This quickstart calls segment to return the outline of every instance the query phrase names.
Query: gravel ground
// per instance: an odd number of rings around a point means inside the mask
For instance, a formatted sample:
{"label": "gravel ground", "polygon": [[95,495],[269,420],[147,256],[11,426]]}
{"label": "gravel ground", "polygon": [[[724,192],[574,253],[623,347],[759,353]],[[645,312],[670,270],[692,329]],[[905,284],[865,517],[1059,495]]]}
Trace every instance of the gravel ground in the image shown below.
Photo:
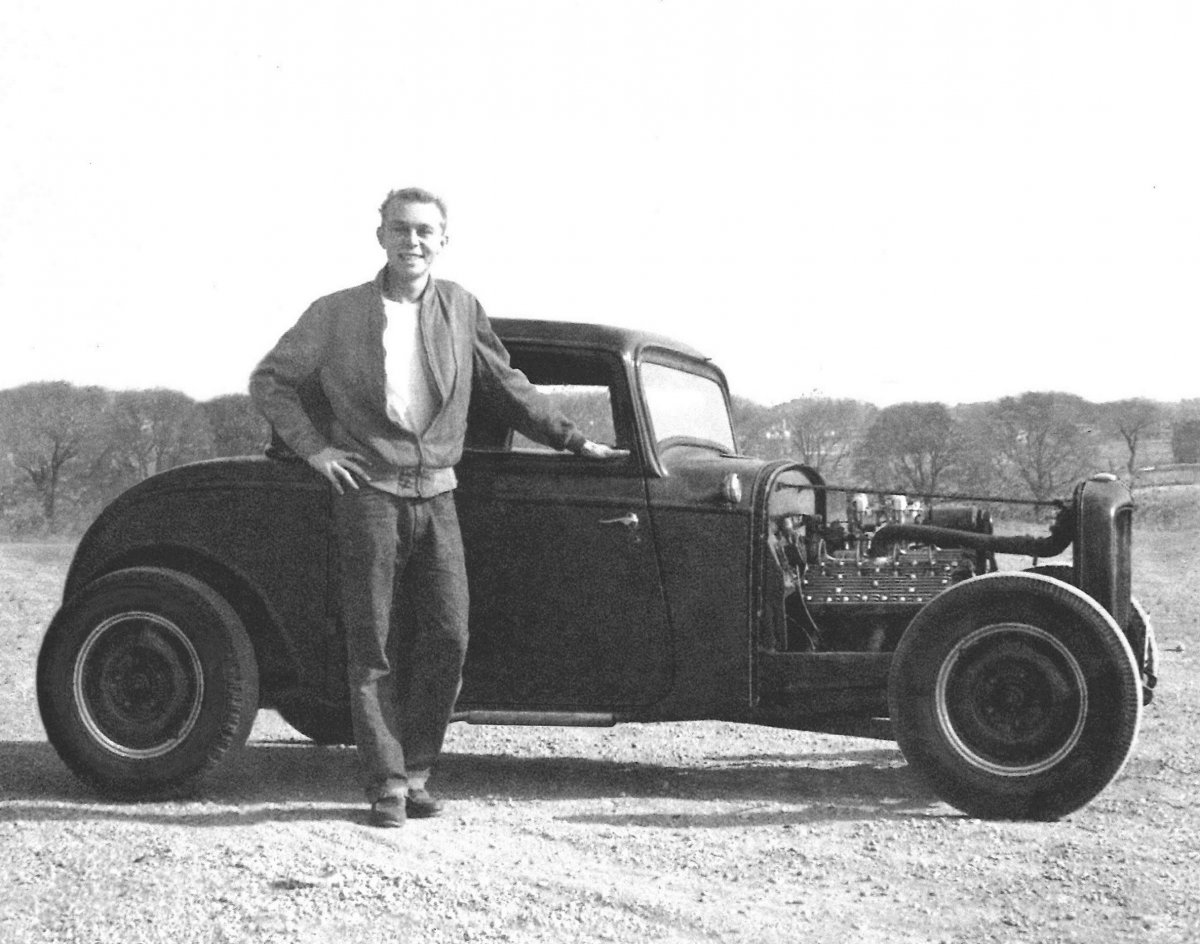
{"label": "gravel ground", "polygon": [[383,832],[366,826],[352,749],[313,747],[271,712],[262,712],[247,749],[223,765],[192,801],[138,804],[103,802],[79,786],[44,740],[33,695],[33,671],[40,635],[56,604],[71,547],[0,545],[0,937],[2,942],[493,942],[593,941],[916,942],[1194,942],[1200,938],[1200,807],[1195,796],[1200,755],[1192,733],[1200,720],[1200,565],[1191,533],[1140,534],[1135,589],[1151,611],[1163,649],[1163,681],[1125,774],[1090,806],[1059,823],[996,823],[967,818],[937,800],[906,766],[895,744],[708,722],[591,729],[453,727],[432,787],[449,801],[446,816]]}

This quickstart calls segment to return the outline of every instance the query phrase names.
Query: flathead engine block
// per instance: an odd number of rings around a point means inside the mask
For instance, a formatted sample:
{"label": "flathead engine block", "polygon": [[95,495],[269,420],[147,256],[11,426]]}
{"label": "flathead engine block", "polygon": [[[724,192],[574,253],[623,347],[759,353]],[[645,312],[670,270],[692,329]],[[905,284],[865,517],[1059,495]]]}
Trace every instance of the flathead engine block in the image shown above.
{"label": "flathead engine block", "polygon": [[833,492],[826,504],[832,520],[822,521],[819,515],[792,515],[777,519],[773,543],[791,591],[787,621],[790,648],[823,649],[836,641],[836,648],[877,650],[893,645],[907,623],[921,606],[955,583],[996,568],[993,555],[982,551],[906,541],[891,542],[881,550],[875,540],[884,526],[923,525],[982,534],[992,533],[990,515],[973,506],[948,505],[927,509],[901,495],[873,497],[860,493],[846,496],[844,517],[833,518]]}

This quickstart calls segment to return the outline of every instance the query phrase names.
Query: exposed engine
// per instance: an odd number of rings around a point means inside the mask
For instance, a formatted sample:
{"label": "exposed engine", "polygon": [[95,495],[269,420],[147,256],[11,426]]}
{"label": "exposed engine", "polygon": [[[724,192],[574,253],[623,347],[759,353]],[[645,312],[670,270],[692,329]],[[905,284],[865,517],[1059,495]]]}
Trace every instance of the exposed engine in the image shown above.
{"label": "exposed engine", "polygon": [[786,617],[775,630],[777,647],[795,650],[882,651],[893,646],[918,608],[952,584],[995,569],[994,554],[983,548],[963,548],[961,540],[944,540],[945,547],[928,540],[910,539],[906,530],[960,536],[964,532],[989,536],[992,531],[990,514],[973,506],[944,505],[927,508],[903,495],[874,496],[829,491],[823,502],[828,514],[783,514],[773,519],[771,543],[784,576]]}

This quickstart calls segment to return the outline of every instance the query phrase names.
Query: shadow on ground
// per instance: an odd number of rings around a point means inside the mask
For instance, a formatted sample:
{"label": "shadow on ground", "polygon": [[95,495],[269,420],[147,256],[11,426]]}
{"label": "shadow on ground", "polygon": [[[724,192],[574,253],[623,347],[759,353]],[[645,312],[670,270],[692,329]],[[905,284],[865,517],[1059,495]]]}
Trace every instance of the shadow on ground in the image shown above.
{"label": "shadow on ground", "polygon": [[[722,757],[701,765],[669,765],[577,757],[447,753],[441,758],[433,786],[447,801],[527,803],[579,800],[679,800],[680,811],[581,814],[562,818],[570,822],[668,828],[781,824],[827,819],[909,818],[928,814],[938,804],[932,793],[900,762],[898,752],[867,749],[860,754],[844,751],[786,756]],[[75,778],[45,742],[0,741],[0,819],[23,821],[106,819],[199,826],[251,824],[264,821],[359,820],[363,805],[354,750],[347,747],[318,747],[307,742],[257,741],[230,757],[191,794],[174,800],[116,801],[97,794]],[[719,801],[722,811],[709,814],[701,804]]]}

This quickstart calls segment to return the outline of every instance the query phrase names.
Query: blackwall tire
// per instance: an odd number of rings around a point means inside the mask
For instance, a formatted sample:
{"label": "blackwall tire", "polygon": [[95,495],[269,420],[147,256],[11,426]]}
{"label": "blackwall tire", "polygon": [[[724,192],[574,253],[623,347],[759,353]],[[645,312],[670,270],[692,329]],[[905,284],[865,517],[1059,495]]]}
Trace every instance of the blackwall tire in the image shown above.
{"label": "blackwall tire", "polygon": [[351,745],[355,743],[349,705],[334,705],[301,697],[294,697],[282,701],[275,707],[281,717],[301,734],[319,745]]}
{"label": "blackwall tire", "polygon": [[37,681],[38,705],[49,740],[68,767],[80,778],[102,792],[127,797],[174,795],[188,791],[229,752],[243,746],[258,709],[259,683],[254,649],[236,613],[215,591],[193,577],[167,569],[140,567],[116,571],[91,582],[63,606],[50,625],[38,656]]}
{"label": "blackwall tire", "polygon": [[1137,737],[1142,703],[1139,673],[1127,640],[1108,613],[1085,594],[1055,578],[1029,573],[992,573],[963,582],[935,598],[910,624],[894,654],[888,685],[889,708],[897,741],[908,761],[942,799],[970,815],[982,818],[1053,820],[1069,814],[1087,804],[1119,774]]}
{"label": "blackwall tire", "polygon": [[1075,586],[1074,569],[1070,564],[1047,564],[1028,568],[1021,572],[1051,577],[1072,586]]}

